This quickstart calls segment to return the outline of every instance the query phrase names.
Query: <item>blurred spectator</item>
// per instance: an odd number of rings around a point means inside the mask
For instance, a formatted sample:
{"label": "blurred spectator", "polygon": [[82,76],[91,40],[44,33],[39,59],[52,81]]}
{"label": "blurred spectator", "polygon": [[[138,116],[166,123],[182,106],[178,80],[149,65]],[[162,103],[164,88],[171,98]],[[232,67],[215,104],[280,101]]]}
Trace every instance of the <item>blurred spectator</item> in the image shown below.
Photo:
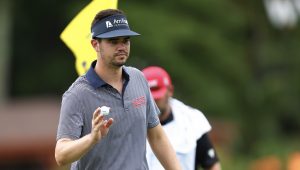
{"label": "blurred spectator", "polygon": [[[156,66],[150,66],[142,70],[149,84],[153,98],[154,98],[157,105],[161,112],[159,116],[160,121],[176,152],[178,158],[184,170],[192,170],[196,169],[200,166],[207,170],[220,170],[221,168],[216,152],[209,138],[208,132],[211,130],[211,126],[203,114],[198,110],[190,107],[175,98],[172,98],[174,89],[169,74],[163,69]],[[147,151],[147,158],[150,170],[158,170],[163,169],[148,144]]]}

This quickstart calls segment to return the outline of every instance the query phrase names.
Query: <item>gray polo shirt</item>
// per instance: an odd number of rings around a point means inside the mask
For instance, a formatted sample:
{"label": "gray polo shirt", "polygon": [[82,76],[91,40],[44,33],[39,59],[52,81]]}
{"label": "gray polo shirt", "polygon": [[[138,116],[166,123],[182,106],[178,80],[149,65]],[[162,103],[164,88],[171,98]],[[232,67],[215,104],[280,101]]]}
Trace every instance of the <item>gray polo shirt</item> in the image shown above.
{"label": "gray polo shirt", "polygon": [[146,143],[147,129],[157,126],[160,123],[157,115],[159,111],[152,97],[146,80],[141,72],[135,68],[123,66],[123,73],[124,81],[122,94],[101,79],[95,72],[93,68],[97,62],[93,62],[92,66],[89,70],[86,75],[79,77],[64,94],[63,96],[57,135],[57,139],[64,138],[78,139],[90,133],[91,129],[92,114],[97,107],[106,106],[111,107],[110,114],[104,118],[113,118],[114,122],[110,128],[109,133],[78,161],[71,164],[71,169],[104,170],[147,170],[148,168],[145,154],[146,150]]}

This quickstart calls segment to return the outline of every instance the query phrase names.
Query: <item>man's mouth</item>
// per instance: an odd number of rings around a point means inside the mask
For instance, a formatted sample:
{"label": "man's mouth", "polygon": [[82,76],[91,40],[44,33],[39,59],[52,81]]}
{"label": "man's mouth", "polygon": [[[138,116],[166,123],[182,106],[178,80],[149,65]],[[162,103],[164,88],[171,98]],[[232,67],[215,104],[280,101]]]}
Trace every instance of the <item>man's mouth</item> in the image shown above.
{"label": "man's mouth", "polygon": [[127,56],[127,53],[116,53],[115,56]]}

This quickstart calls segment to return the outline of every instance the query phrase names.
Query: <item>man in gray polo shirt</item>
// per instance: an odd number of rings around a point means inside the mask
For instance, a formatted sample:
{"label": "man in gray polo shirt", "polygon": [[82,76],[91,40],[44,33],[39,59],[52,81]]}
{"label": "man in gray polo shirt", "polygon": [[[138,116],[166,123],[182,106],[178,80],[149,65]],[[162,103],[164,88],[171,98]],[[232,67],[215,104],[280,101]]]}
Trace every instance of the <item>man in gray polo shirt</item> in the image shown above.
{"label": "man in gray polo shirt", "polygon": [[[93,37],[91,43],[97,54],[97,60],[93,62],[87,74],[78,78],[63,95],[61,110],[57,134],[57,141],[55,151],[55,158],[59,166],[71,164],[71,169],[112,170],[147,170],[148,167],[145,154],[146,150],[146,137],[148,137],[149,142],[154,152],[161,162],[165,169],[176,170],[181,168],[174,151],[169,142],[161,126],[157,115],[159,111],[152,97],[146,80],[141,72],[134,68],[124,66],[129,56],[130,46],[130,41],[129,37],[139,35],[138,33],[131,31],[124,13],[119,10],[110,9],[99,12],[95,17],[91,29]],[[108,115],[101,113],[100,106],[105,106],[111,108]]]}

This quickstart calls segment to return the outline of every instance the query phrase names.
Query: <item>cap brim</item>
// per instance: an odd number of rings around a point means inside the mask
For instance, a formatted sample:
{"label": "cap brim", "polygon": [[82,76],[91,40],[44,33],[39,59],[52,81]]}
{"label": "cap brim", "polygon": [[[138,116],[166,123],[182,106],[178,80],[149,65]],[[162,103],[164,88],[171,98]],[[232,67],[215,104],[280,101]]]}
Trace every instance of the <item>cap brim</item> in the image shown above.
{"label": "cap brim", "polygon": [[101,34],[100,34],[94,37],[101,38],[106,38],[121,37],[129,37],[133,36],[137,36],[141,35],[137,33],[130,30],[125,29],[123,30],[116,30],[108,32]]}
{"label": "cap brim", "polygon": [[157,100],[155,99],[160,99],[164,97],[167,91],[167,88],[162,88],[159,90],[151,90],[151,93],[154,99]]}

